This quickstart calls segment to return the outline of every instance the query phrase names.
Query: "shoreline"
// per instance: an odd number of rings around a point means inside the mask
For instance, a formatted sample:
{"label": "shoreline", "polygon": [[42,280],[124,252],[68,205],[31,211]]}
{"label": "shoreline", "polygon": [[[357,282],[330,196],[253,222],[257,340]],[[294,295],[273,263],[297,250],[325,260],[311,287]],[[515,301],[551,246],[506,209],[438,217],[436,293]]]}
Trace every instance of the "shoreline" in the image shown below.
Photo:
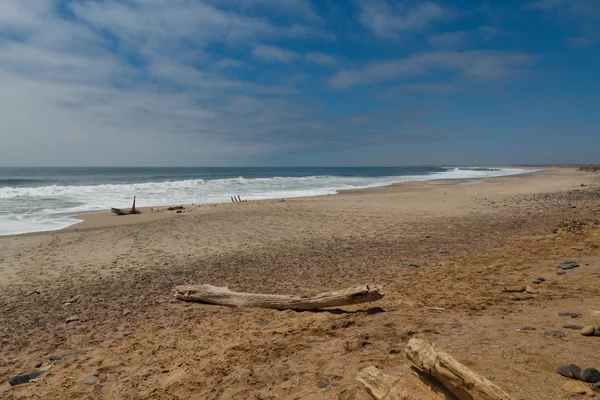
{"label": "shoreline", "polygon": [[[0,237],[13,237],[43,235],[52,232],[74,231],[96,229],[134,224],[143,224],[181,216],[174,212],[162,215],[156,212],[152,213],[152,209],[160,209],[162,214],[169,207],[183,205],[186,209],[208,207],[221,207],[237,203],[227,202],[182,204],[178,203],[172,204],[137,207],[143,213],[129,216],[119,216],[112,214],[110,210],[100,210],[83,212],[67,216],[68,219],[78,220],[67,226],[56,229],[1,235]],[[293,201],[302,200],[324,198],[337,195],[375,194],[381,191],[403,188],[407,190],[445,185],[457,185],[464,181],[478,180],[482,181],[473,184],[485,184],[486,182],[500,179],[525,177],[543,173],[555,169],[561,169],[565,167],[557,167],[541,169],[534,167],[519,167],[519,169],[531,169],[531,172],[490,177],[476,178],[456,178],[425,180],[404,181],[394,182],[389,185],[335,190],[335,193],[330,193],[319,195],[288,197],[278,197],[263,199],[250,200],[246,203],[259,204],[267,202]],[[484,166],[477,168],[517,168],[509,166],[488,167]],[[113,221],[113,217],[118,219]]]}

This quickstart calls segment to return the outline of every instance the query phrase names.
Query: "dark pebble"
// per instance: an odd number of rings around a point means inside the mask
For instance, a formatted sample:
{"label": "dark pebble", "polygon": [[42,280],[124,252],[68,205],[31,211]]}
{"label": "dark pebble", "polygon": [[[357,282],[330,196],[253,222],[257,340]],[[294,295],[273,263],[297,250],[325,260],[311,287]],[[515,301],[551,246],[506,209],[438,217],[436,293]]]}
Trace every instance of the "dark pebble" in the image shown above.
{"label": "dark pebble", "polygon": [[563,332],[555,330],[549,330],[545,331],[545,333],[546,336],[557,337],[564,337],[566,336]]}
{"label": "dark pebble", "polygon": [[321,389],[325,389],[329,387],[330,385],[330,383],[328,382],[320,382],[318,385],[319,388]]}
{"label": "dark pebble", "polygon": [[18,375],[9,377],[9,384],[12,386],[23,384],[28,382],[47,372],[47,370],[38,370],[36,371],[32,371],[28,372]]}
{"label": "dark pebble", "polygon": [[449,254],[449,251],[443,250],[442,250],[438,253],[443,254]]}
{"label": "dark pebble", "polygon": [[412,263],[407,265],[410,267],[418,267],[416,268],[420,267],[420,264]]}
{"label": "dark pebble", "polygon": [[564,271],[559,271],[555,273],[558,275],[564,275],[568,272]]}
{"label": "dark pebble", "polygon": [[42,363],[37,363],[35,366],[35,368],[39,368],[44,364]]}
{"label": "dark pebble", "polygon": [[544,281],[542,281],[538,279],[534,280],[531,282],[534,284],[540,284]]}
{"label": "dark pebble", "polygon": [[582,330],[583,328],[584,327],[579,325],[575,325],[569,324],[571,325],[564,325],[563,328],[567,329],[578,330]]}
{"label": "dark pebble", "polygon": [[31,319],[32,324],[37,324],[40,320],[40,318],[39,317],[35,317]]}
{"label": "dark pebble", "polygon": [[600,336],[600,329],[597,328],[597,330],[596,328],[593,334],[593,336]]}
{"label": "dark pebble", "polygon": [[594,383],[600,382],[600,371],[594,368],[587,368],[580,372],[580,379],[585,382],[590,383]]}
{"label": "dark pebble", "polygon": [[455,328],[462,327],[462,324],[458,322],[453,322],[449,324],[451,328]]}
{"label": "dark pebble", "polygon": [[52,355],[47,358],[51,361],[55,361],[63,359],[59,356]]}
{"label": "dark pebble", "polygon": [[538,280],[542,282],[546,281],[546,279],[542,277],[539,277],[535,279]]}
{"label": "dark pebble", "polygon": [[520,327],[520,331],[534,331],[537,329],[534,327],[529,326],[525,326],[521,328]]}
{"label": "dark pebble", "polygon": [[555,372],[565,377],[576,379],[580,379],[581,370],[577,365],[573,364],[568,364],[570,365],[566,365],[556,368]]}
{"label": "dark pebble", "polygon": [[566,317],[577,318],[581,318],[582,315],[580,314],[568,312],[562,312],[558,314],[560,315],[558,316]]}

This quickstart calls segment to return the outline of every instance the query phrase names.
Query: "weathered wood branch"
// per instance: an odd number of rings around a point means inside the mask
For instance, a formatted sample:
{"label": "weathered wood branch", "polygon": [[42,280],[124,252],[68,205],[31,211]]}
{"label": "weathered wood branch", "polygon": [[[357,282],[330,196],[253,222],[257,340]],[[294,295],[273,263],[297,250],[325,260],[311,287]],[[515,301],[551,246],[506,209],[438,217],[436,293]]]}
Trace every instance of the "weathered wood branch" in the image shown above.
{"label": "weathered wood branch", "polygon": [[443,352],[438,349],[431,343],[421,339],[413,338],[408,343],[406,350],[407,357],[414,363],[416,367],[430,374],[436,378],[460,400],[516,400],[490,381],[474,372],[460,363],[448,354]]}
{"label": "weathered wood branch", "polygon": [[308,297],[234,292],[225,287],[219,287],[206,284],[202,285],[182,285],[174,287],[174,294],[177,299],[188,301],[196,301],[232,307],[257,307],[279,309],[307,310],[343,306],[375,301],[381,299],[384,295],[382,288],[376,285],[358,285],[342,290],[323,293]]}

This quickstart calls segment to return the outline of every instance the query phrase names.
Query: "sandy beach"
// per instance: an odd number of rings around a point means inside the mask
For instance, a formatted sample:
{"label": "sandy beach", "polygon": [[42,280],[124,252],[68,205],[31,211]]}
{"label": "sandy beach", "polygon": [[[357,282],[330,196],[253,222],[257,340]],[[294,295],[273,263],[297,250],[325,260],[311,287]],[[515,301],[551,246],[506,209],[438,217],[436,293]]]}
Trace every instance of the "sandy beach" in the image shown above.
{"label": "sandy beach", "polygon": [[[521,400],[573,398],[561,389],[566,380],[553,371],[563,364],[600,368],[600,337],[585,337],[564,325],[600,325],[600,174],[569,168],[547,168],[541,173],[476,181],[436,181],[404,183],[385,188],[348,191],[329,196],[207,205],[187,205],[181,214],[163,207],[144,208],[140,215],[118,216],[108,213],[80,215],[83,222],[60,231],[0,237],[0,399],[324,399],[365,400],[371,398],[355,378],[358,370],[373,365],[392,375],[408,364],[403,350],[411,337],[426,338]],[[378,302],[319,312],[302,312],[224,307],[178,301],[171,296],[174,285],[203,282],[240,291],[306,295],[367,283],[382,285],[387,295]],[[7,376],[35,369],[39,362],[53,367],[34,383],[10,387]],[[529,284],[537,291],[532,300],[516,301],[502,287]],[[556,265],[566,260],[576,260],[581,266],[558,276]],[[558,312],[579,313],[582,318],[559,317]],[[565,337],[546,336],[548,330],[562,331]],[[518,331],[523,326],[536,327],[535,331]],[[79,319],[68,324],[64,321],[75,314]],[[530,283],[537,278],[545,278],[541,284]],[[96,376],[93,385],[83,382]]]}

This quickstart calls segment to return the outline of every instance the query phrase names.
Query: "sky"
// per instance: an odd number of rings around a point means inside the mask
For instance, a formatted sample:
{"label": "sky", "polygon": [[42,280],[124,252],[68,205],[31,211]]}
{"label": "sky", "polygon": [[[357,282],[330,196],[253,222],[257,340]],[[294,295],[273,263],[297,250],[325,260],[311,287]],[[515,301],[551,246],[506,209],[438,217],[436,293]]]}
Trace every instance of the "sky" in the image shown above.
{"label": "sky", "polygon": [[600,162],[600,0],[453,1],[373,0],[0,0],[0,166],[196,166],[461,165],[586,163]]}

